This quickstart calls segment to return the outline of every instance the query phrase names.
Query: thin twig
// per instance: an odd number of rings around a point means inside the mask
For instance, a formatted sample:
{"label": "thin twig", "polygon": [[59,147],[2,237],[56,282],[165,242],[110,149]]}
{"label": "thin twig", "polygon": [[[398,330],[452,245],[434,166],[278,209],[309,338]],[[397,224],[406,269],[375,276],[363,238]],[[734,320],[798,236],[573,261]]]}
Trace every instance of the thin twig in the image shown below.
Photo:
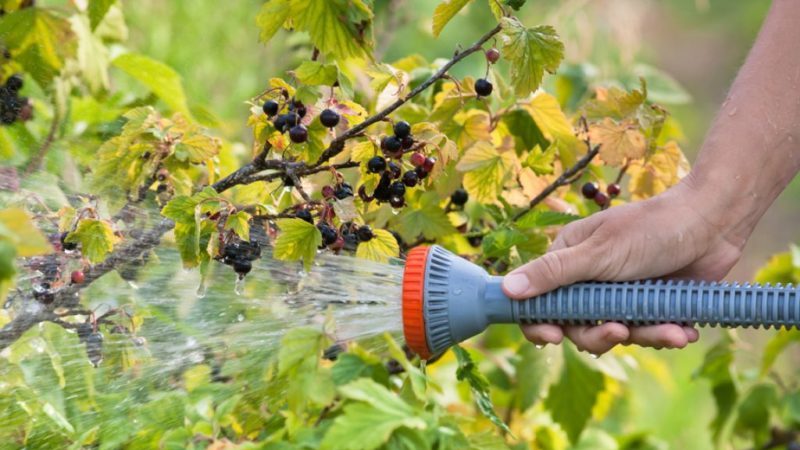
{"label": "thin twig", "polygon": [[37,152],[28,164],[23,173],[23,177],[26,177],[39,170],[47,153],[50,149],[54,141],[60,122],[60,117],[56,107],[54,109],[54,113],[48,133]]}

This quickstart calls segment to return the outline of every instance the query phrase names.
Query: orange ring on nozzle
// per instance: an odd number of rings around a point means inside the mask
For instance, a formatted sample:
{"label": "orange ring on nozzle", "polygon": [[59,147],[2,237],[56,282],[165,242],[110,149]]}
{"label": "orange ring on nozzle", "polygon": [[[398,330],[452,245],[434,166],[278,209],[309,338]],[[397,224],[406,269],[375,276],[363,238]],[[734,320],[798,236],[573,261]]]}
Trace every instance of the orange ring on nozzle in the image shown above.
{"label": "orange ring on nozzle", "polygon": [[430,246],[420,246],[414,248],[408,253],[403,276],[402,291],[402,307],[403,327],[406,343],[410,349],[424,359],[428,359],[432,356],[428,347],[425,326],[424,303],[424,296],[425,274]]}

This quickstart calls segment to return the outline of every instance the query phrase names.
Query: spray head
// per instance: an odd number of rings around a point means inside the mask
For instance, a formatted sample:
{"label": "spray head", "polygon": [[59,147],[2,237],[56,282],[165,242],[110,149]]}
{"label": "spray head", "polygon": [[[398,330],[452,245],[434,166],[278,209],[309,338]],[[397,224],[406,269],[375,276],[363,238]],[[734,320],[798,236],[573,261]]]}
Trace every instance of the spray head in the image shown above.
{"label": "spray head", "polygon": [[502,277],[491,276],[482,268],[435,245],[430,247],[416,247],[409,252],[404,270],[402,299],[403,325],[406,342],[410,349],[426,359],[445,351],[449,347],[482,332],[491,323],[595,325],[609,320],[632,326],[671,323],[702,326],[788,328],[800,326],[800,289],[790,286],[769,286],[683,281],[641,281],[616,283],[590,282],[569,285],[528,300],[510,300],[501,289]]}

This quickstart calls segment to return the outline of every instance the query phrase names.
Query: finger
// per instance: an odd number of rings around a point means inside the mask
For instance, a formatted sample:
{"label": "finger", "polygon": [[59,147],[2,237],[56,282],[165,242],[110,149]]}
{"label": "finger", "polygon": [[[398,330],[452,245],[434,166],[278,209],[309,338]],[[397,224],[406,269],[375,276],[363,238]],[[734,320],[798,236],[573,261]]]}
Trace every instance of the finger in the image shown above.
{"label": "finger", "polygon": [[692,327],[688,326],[684,326],[683,329],[687,336],[689,344],[690,343],[694,343],[698,341],[700,336],[698,330]]}
{"label": "finger", "polygon": [[598,261],[592,256],[598,254],[598,247],[586,245],[577,245],[579,246],[562,249],[545,254],[513,271],[504,277],[502,286],[505,294],[512,298],[523,299],[539,295],[561,286],[570,284],[579,281],[593,278],[598,270]]}
{"label": "finger", "polygon": [[675,349],[676,348],[683,348],[689,343],[698,340],[695,336],[690,335],[688,331],[679,325],[673,324],[665,324],[660,325],[641,327],[632,327],[630,330],[630,337],[628,342],[642,346],[653,347],[658,349],[665,348]]}
{"label": "finger", "polygon": [[521,327],[523,333],[527,340],[537,345],[558,344],[562,342],[563,338],[563,332],[560,326],[548,324],[539,324],[535,325],[525,325]]}
{"label": "finger", "polygon": [[595,326],[571,326],[565,327],[565,332],[568,338],[573,341],[579,350],[586,351],[595,355],[600,355],[610,350],[617,345],[626,342],[630,336],[629,330],[624,324],[610,322]]}

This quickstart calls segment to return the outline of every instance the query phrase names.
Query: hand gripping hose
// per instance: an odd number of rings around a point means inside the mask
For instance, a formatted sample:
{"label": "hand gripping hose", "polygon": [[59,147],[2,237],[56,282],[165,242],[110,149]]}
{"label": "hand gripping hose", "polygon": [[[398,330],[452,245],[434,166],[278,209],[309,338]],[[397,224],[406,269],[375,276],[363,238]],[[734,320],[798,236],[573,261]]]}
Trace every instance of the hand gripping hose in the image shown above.
{"label": "hand gripping hose", "polygon": [[611,321],[633,326],[669,323],[701,326],[787,328],[800,327],[800,288],[790,286],[764,286],[744,284],[669,281],[603,282],[585,282],[563,287],[537,297],[524,300],[510,300],[501,290],[502,277],[489,275],[480,267],[437,246],[413,248],[409,253],[404,271],[402,300],[404,334],[409,347],[423,358],[429,358],[442,352],[451,346],[482,332],[488,325],[494,323],[591,325]]}

